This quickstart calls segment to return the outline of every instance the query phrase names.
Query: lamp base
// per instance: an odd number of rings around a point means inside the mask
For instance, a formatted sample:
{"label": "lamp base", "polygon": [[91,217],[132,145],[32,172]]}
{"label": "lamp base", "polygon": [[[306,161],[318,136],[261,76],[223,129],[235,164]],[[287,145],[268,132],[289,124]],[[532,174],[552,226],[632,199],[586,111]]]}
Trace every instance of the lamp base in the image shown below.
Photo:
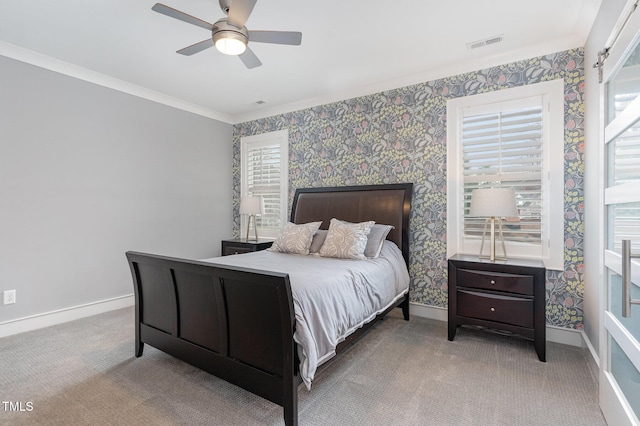
{"label": "lamp base", "polygon": [[[487,259],[493,262],[497,260],[502,261],[508,260],[507,258],[506,247],[502,230],[502,221],[500,218],[492,217],[486,219],[484,227],[479,256],[480,259]],[[496,241],[495,228],[495,222],[497,218],[498,224],[498,231],[502,246],[504,256],[500,257],[496,256],[496,249],[495,245]],[[490,223],[490,252],[489,256],[483,255],[485,239],[486,238],[487,226]]]}
{"label": "lamp base", "polygon": [[247,242],[250,241],[249,237],[249,233],[251,226],[252,216],[253,218],[255,234],[255,239],[256,243],[258,241],[258,237],[257,224],[255,219],[255,215],[248,215],[248,219],[246,237],[245,239]]}

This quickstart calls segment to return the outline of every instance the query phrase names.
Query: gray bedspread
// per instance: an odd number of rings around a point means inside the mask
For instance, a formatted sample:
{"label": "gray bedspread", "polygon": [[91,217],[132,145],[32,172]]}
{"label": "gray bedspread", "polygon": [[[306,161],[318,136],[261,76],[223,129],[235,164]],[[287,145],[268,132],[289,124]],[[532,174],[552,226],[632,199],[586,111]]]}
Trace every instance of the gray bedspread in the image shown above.
{"label": "gray bedspread", "polygon": [[353,260],[326,258],[315,255],[304,256],[264,251],[207,259],[205,261],[221,265],[240,266],[289,274],[296,320],[294,339],[298,345],[301,377],[309,390],[317,367],[335,355],[336,346],[354,331],[383,311],[406,294],[409,284],[409,275],[401,251],[393,242],[385,241],[380,257],[375,259]]}

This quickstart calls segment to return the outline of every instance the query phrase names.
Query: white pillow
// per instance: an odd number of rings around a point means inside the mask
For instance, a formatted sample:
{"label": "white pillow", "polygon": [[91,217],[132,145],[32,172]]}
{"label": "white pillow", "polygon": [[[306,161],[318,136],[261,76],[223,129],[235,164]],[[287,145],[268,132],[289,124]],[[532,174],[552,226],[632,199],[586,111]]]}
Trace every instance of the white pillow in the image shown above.
{"label": "white pillow", "polygon": [[319,252],[320,256],[348,259],[366,259],[364,253],[370,231],[375,222],[371,221],[356,223],[343,222],[337,219],[331,219],[329,229],[325,240]]}
{"label": "white pillow", "polygon": [[272,245],[268,250],[276,252],[295,254],[308,255],[313,236],[320,226],[322,222],[312,222],[304,224],[294,224],[290,222],[286,224],[282,232]]}
{"label": "white pillow", "polygon": [[396,227],[389,225],[374,224],[368,236],[367,241],[366,247],[364,253],[367,258],[377,258],[380,254],[384,242],[388,234],[391,230]]}

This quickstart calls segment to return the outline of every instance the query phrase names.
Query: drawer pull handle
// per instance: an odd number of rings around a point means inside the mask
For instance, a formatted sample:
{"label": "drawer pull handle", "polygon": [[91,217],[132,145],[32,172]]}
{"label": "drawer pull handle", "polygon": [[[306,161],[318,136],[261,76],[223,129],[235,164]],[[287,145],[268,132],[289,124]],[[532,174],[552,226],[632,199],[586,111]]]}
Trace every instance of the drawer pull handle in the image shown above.
{"label": "drawer pull handle", "polygon": [[492,307],[489,309],[493,312],[495,312],[495,309],[496,308]]}
{"label": "drawer pull handle", "polygon": [[490,280],[491,285],[492,284],[495,284],[495,280]]}

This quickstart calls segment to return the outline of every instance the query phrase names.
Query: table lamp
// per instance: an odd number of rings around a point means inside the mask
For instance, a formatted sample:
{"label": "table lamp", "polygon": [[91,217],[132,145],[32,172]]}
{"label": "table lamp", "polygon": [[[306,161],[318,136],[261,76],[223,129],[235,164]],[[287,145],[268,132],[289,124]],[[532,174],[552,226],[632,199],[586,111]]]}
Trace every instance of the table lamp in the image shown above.
{"label": "table lamp", "polygon": [[[480,250],[480,258],[487,258],[491,261],[500,260],[507,260],[506,248],[502,231],[502,217],[518,217],[518,212],[516,204],[515,191],[513,188],[487,188],[485,189],[476,189],[472,191],[471,203],[469,216],[474,217],[486,217]],[[498,221],[498,228],[499,236],[501,240],[504,257],[496,258],[495,242],[496,238],[495,231],[495,226],[496,218]],[[483,251],[486,233],[488,224],[490,224],[490,253],[489,257],[483,255]]]}
{"label": "table lamp", "polygon": [[248,215],[248,219],[246,237],[246,241],[249,241],[249,231],[251,226],[252,218],[254,219],[255,239],[258,242],[258,237],[257,224],[255,220],[255,215],[260,215],[264,213],[264,205],[263,200],[261,196],[242,196],[240,202],[239,214]]}

